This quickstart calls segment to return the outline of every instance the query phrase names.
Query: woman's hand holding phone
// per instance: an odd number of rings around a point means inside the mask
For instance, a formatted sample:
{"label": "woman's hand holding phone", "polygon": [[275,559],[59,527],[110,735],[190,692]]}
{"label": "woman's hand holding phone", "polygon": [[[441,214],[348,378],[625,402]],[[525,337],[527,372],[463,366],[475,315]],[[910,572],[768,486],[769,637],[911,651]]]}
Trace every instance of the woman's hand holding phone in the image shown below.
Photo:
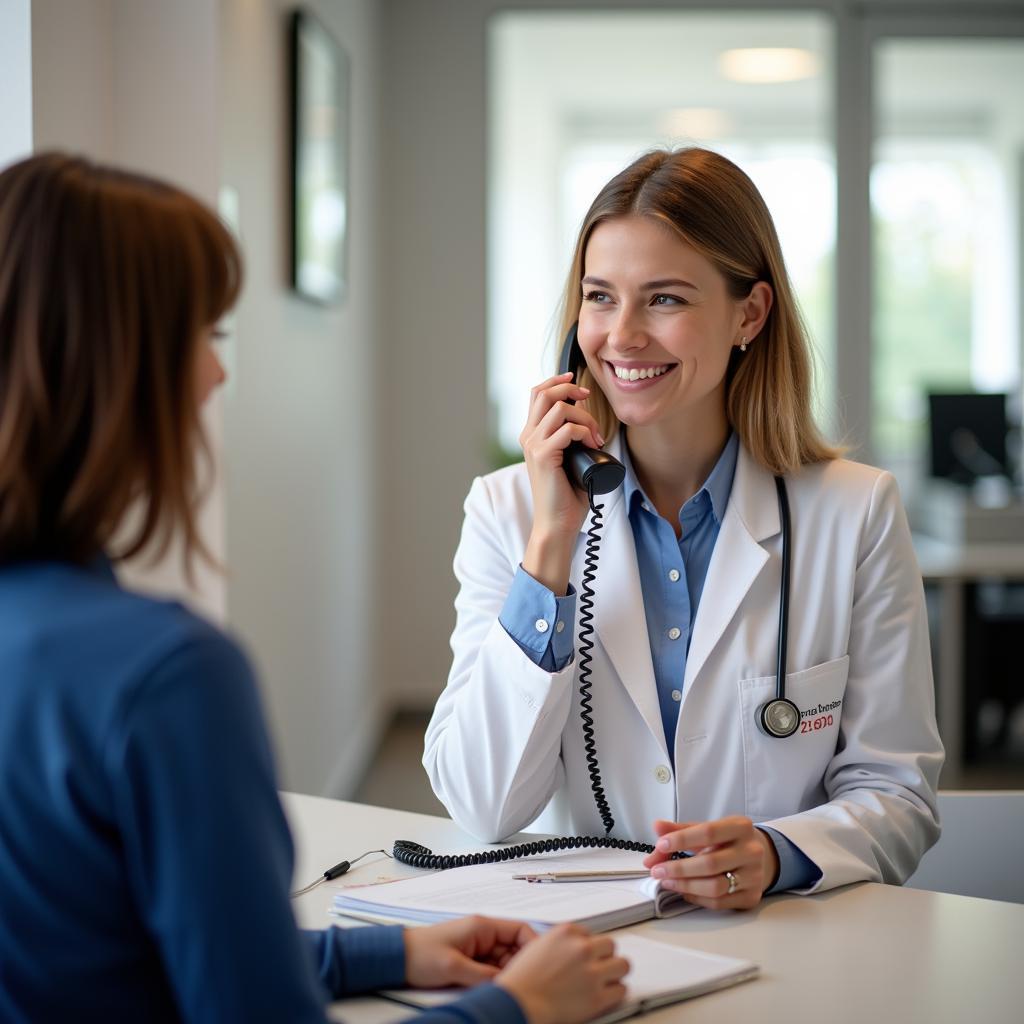
{"label": "woman's hand holding phone", "polygon": [[589,447],[600,448],[604,444],[595,418],[578,405],[568,404],[586,399],[590,390],[575,384],[571,372],[550,378],[532,389],[528,419],[519,439],[523,449],[533,497],[534,513],[533,525],[522,564],[525,571],[557,595],[564,595],[567,590],[571,559],[576,539],[588,511],[587,495],[571,485],[563,465],[564,451],[575,440]]}

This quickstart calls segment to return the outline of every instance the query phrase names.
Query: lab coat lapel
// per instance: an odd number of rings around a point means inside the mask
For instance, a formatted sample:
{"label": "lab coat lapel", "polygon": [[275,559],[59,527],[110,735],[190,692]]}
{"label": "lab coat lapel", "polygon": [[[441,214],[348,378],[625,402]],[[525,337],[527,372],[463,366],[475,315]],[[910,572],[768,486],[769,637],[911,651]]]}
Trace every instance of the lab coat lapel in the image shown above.
{"label": "lab coat lapel", "polygon": [[683,696],[684,704],[694,682],[768,559],[768,553],[759,543],[779,532],[780,524],[774,480],[771,474],[757,464],[741,444],[731,493],[705,580],[687,660]]}
{"label": "lab coat lapel", "polygon": [[[599,497],[598,501],[604,504],[603,514],[604,520],[594,587],[594,626],[597,641],[603,649],[625,689],[667,757],[667,750],[658,699],[634,539],[621,487],[614,492]],[[576,563],[581,566],[592,515],[588,513],[580,538]],[[611,454],[621,458],[621,432],[608,448]],[[582,583],[577,578],[575,585],[579,591]],[[601,685],[601,680],[594,679],[595,686]]]}

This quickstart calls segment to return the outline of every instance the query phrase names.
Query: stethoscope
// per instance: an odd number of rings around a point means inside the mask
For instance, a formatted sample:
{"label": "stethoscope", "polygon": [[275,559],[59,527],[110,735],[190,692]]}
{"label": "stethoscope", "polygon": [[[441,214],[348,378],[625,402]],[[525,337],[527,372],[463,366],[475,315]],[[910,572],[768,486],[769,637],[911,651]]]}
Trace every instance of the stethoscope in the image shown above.
{"label": "stethoscope", "polygon": [[785,682],[787,655],[789,599],[791,525],[787,491],[783,477],[775,476],[782,531],[782,572],[780,588],[777,652],[777,677],[775,698],[763,703],[756,712],[756,724],[766,735],[777,738],[786,738],[796,732],[800,722],[800,711],[794,702],[785,696]]}

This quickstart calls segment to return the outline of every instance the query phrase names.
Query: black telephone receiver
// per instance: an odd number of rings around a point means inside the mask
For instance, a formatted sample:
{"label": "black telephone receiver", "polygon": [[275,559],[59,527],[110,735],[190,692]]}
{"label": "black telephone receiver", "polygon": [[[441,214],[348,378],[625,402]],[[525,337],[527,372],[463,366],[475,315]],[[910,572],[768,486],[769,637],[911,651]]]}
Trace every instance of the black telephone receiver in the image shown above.
{"label": "black telephone receiver", "polygon": [[[564,452],[564,464],[566,472],[574,486],[591,496],[610,492],[621,486],[625,475],[624,467],[617,459],[601,450],[587,447],[580,442],[572,442]],[[575,382],[579,383],[578,375],[585,362],[578,340],[578,322],[574,322],[567,333],[561,353],[559,373],[573,373]],[[568,404],[575,404],[574,400],[568,399]]]}

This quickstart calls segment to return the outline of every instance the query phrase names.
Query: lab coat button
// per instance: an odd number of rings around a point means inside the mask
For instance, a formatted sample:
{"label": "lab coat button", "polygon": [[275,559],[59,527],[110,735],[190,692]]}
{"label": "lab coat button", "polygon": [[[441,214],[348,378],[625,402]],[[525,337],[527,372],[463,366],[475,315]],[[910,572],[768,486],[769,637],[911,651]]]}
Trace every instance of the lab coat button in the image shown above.
{"label": "lab coat button", "polygon": [[543,634],[549,629],[549,625],[546,620],[542,619],[538,619],[535,623],[535,628],[538,632]]}
{"label": "lab coat button", "polygon": [[668,573],[668,577],[671,582],[677,582],[680,578],[680,573],[678,569],[672,568]]}
{"label": "lab coat button", "polygon": [[672,775],[670,769],[664,765],[659,765],[655,770],[654,774],[656,779],[660,783],[667,783],[671,781]]}
{"label": "lab coat button", "polygon": [[668,637],[672,640],[676,640],[680,637],[681,633],[680,629],[676,627],[672,627],[668,632]]}
{"label": "lab coat button", "polygon": [[682,695],[680,689],[674,689],[671,693],[672,700],[677,702],[681,700]]}

